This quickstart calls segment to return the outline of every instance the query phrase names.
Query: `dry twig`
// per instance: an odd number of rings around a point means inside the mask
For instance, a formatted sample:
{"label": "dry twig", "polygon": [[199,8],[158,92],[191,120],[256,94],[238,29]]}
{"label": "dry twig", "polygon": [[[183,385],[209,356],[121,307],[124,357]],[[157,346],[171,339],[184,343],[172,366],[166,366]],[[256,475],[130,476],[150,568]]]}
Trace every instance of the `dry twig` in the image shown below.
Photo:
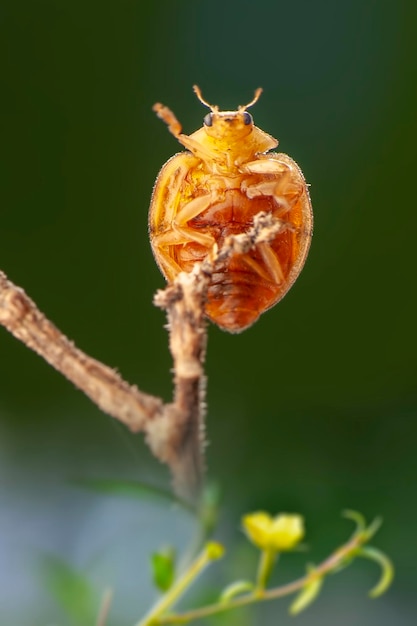
{"label": "dry twig", "polygon": [[0,323],[17,338],[37,353],[81,390],[103,411],[123,423],[134,433],[143,431],[154,455],[171,468],[176,491],[189,497],[197,495],[203,471],[204,422],[206,382],[204,372],[204,363],[207,335],[204,307],[207,290],[213,271],[233,254],[244,254],[258,243],[271,241],[282,227],[282,222],[269,214],[259,213],[254,219],[254,226],[245,233],[228,237],[221,249],[214,247],[210,256],[204,262],[196,264],[191,274],[180,273],[176,280],[155,295],[155,304],[167,311],[170,348],[174,362],[174,397],[172,403],[164,404],[162,399],[143,392],[123,380],[117,372],[81,351],[47,319],[23,290],[8,280],[4,273],[0,271]]}
{"label": "dry twig", "polygon": [[122,422],[133,432],[144,430],[148,421],[156,418],[162,412],[162,401],[158,398],[141,392],[135,386],[131,386],[122,379],[117,372],[82,352],[46,318],[23,290],[7,279],[4,273],[0,271],[0,323],[28,347],[36,352],[86,394],[101,410]]}

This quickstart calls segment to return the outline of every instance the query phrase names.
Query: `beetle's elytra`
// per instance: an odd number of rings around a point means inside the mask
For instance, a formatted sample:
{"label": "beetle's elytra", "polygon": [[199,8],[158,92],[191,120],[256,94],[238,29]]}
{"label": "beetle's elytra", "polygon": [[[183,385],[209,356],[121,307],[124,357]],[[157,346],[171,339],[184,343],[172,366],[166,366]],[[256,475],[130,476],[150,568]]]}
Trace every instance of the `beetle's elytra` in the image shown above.
{"label": "beetle's elytra", "polygon": [[262,211],[270,212],[283,224],[271,243],[259,243],[248,254],[236,254],[230,258],[212,276],[207,295],[206,316],[221,328],[230,332],[240,332],[255,322],[259,315],[280,301],[294,283],[304,264],[310,244],[313,218],[309,195],[302,171],[288,155],[269,151],[278,145],[278,141],[254,125],[252,117],[246,110],[258,100],[262,90],[256,90],[253,100],[235,111],[221,111],[204,100],[198,87],[194,85],[194,91],[201,102],[211,110],[204,119],[203,127],[190,135],[183,134],[181,125],[170,109],[158,103],[152,108],[167,125],[170,131],[187,150],[175,155],[163,166],[155,183],[149,214],[150,239],[155,258],[165,278],[171,282],[180,271],[190,271],[195,263],[203,260],[216,243],[220,248],[228,235],[246,232],[252,225],[254,216]]}

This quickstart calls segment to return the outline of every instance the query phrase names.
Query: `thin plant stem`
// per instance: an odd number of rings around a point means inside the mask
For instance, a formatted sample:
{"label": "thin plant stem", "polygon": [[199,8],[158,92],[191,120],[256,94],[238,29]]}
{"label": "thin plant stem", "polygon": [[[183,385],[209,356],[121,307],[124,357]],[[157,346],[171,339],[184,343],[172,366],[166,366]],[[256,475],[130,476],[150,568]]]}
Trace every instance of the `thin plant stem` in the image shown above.
{"label": "thin plant stem", "polygon": [[265,549],[261,551],[259,563],[257,576],[256,591],[261,596],[267,584],[274,565],[277,558],[277,552],[272,549]]}
{"label": "thin plant stem", "polygon": [[113,590],[109,588],[105,590],[103,595],[99,611],[96,622],[96,626],[105,626],[109,612],[110,612],[111,604],[113,597]]}
{"label": "thin plant stem", "polygon": [[[203,618],[237,608],[249,605],[254,604],[260,601],[266,601],[275,599],[290,595],[304,588],[313,578],[315,579],[319,576],[323,576],[334,570],[347,559],[355,555],[357,551],[367,539],[361,534],[356,534],[349,541],[334,552],[310,573],[290,583],[272,589],[264,590],[261,595],[256,588],[253,592],[231,599],[227,602],[222,602],[213,604],[176,614],[160,615],[154,623],[159,625],[168,624],[180,624]],[[146,622],[138,625],[136,626],[145,626]]]}
{"label": "thin plant stem", "polygon": [[191,583],[195,581],[198,576],[213,559],[210,549],[208,545],[177,581],[173,585],[168,591],[151,609],[144,619],[138,622],[136,626],[150,626],[156,623],[161,623],[161,616],[164,612],[175,604],[189,587]]}

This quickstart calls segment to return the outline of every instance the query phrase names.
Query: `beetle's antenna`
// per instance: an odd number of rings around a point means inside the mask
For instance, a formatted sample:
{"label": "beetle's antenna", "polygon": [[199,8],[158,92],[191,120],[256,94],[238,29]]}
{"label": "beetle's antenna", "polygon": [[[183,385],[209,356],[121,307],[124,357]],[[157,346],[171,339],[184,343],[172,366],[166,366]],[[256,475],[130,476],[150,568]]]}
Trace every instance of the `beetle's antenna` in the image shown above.
{"label": "beetle's antenna", "polygon": [[243,106],[239,106],[239,110],[243,111],[252,106],[257,102],[263,91],[263,89],[259,87],[255,90],[254,97],[249,103]]}
{"label": "beetle's antenna", "polygon": [[214,111],[218,109],[217,105],[212,105],[210,104],[204,99],[202,95],[201,90],[197,85],[193,85],[193,90],[201,103],[211,109],[211,111]]}

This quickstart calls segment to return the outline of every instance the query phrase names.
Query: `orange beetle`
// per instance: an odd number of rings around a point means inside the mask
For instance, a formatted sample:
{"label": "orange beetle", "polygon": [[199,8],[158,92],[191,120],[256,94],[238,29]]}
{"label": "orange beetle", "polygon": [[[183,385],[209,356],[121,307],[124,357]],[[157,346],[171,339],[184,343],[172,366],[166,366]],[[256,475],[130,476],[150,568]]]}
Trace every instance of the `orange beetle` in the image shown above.
{"label": "orange beetle", "polygon": [[262,92],[260,88],[256,90],[253,100],[235,111],[221,111],[204,100],[199,87],[193,86],[197,97],[211,111],[205,116],[203,127],[190,135],[183,134],[181,125],[169,108],[158,103],[152,108],[168,126],[169,130],[188,151],[175,154],[163,167],[155,183],[149,213],[150,240],[154,255],[162,273],[168,281],[172,281],[180,271],[190,271],[195,263],[203,260],[215,244],[220,248],[227,236],[245,232],[252,226],[254,216],[262,211],[272,213],[281,223],[281,228],[270,243],[258,243],[248,254],[235,254],[213,273],[208,290],[205,312],[208,318],[223,329],[232,332],[240,332],[254,323],[261,314],[282,299],[297,278],[304,264],[310,244],[312,232],[312,210],[307,186],[300,168],[288,155],[268,151],[278,146],[278,141],[254,125],[252,117],[246,110],[258,100]]}

